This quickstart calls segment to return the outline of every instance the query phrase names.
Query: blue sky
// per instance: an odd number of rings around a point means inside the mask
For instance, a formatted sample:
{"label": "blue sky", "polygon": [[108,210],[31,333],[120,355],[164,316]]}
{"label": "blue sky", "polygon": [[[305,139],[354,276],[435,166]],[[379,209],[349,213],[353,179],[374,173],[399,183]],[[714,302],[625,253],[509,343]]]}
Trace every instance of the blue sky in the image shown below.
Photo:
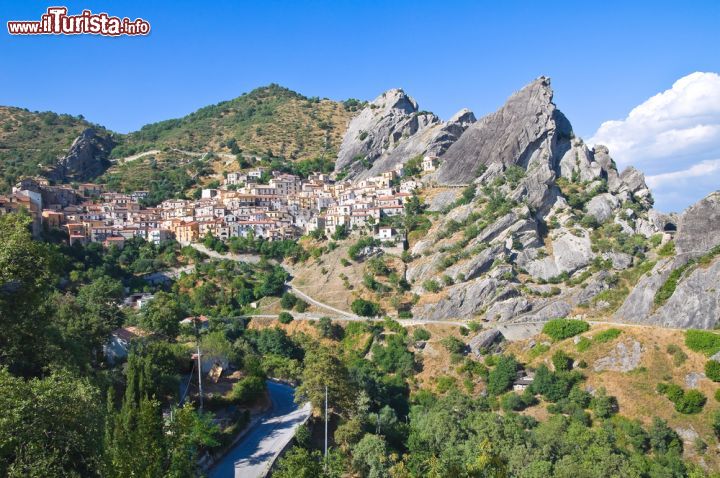
{"label": "blue sky", "polygon": [[[569,117],[579,135],[590,139],[604,121],[625,119],[630,111],[656,94],[669,89],[679,79],[694,72],[720,72],[719,34],[720,1],[696,1],[690,9],[685,2],[620,2],[506,1],[500,2],[348,1],[169,2],[153,1],[95,2],[63,2],[73,14],[83,9],[149,20],[153,30],[149,37],[107,38],[88,36],[11,37],[5,30],[0,35],[0,104],[78,114],[120,132],[132,131],[147,123],[184,115],[202,106],[235,96],[273,81],[309,96],[371,99],[390,87],[402,87],[425,108],[447,118],[462,107],[470,107],[479,117],[496,109],[511,93],[541,74],[552,76],[558,106]],[[51,3],[0,0],[0,20],[37,20]],[[672,172],[672,166],[651,171],[653,175]],[[683,207],[688,200],[675,198],[674,203]]]}

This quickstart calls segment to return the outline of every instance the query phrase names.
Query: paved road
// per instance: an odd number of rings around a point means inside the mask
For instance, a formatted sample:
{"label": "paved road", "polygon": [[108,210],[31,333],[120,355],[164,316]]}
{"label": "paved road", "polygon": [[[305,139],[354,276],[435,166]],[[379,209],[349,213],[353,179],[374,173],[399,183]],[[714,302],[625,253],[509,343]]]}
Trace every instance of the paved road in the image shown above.
{"label": "paved road", "polygon": [[309,418],[311,411],[311,405],[307,403],[301,407],[294,403],[294,389],[286,385],[268,381],[267,385],[273,404],[273,408],[242,440],[209,471],[208,476],[212,478],[264,478],[269,468],[283,449],[293,437],[296,429]]}

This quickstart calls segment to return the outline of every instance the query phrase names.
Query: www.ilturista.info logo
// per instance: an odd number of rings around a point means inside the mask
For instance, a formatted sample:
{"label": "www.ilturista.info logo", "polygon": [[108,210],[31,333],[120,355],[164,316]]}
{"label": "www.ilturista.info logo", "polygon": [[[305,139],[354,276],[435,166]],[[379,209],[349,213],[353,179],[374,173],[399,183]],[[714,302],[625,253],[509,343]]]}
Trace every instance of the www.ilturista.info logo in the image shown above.
{"label": "www.ilturista.info logo", "polygon": [[88,10],[84,10],[78,15],[67,15],[67,7],[49,7],[46,14],[42,15],[39,21],[7,21],[8,32],[13,35],[62,35],[91,34],[108,36],[137,35],[148,35],[150,31],[150,23],[141,18],[133,19],[110,16],[106,13],[95,14]]}

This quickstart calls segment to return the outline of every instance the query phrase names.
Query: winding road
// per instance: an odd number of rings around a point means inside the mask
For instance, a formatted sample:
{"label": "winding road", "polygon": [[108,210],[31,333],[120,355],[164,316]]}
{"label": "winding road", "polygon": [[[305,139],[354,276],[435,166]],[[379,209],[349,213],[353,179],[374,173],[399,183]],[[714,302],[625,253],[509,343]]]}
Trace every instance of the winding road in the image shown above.
{"label": "winding road", "polygon": [[267,381],[268,391],[274,407],[222,458],[208,471],[209,478],[264,478],[277,458],[294,436],[296,429],[309,419],[311,412],[311,406],[309,402],[299,407],[294,401],[294,389],[290,386],[274,382]]}

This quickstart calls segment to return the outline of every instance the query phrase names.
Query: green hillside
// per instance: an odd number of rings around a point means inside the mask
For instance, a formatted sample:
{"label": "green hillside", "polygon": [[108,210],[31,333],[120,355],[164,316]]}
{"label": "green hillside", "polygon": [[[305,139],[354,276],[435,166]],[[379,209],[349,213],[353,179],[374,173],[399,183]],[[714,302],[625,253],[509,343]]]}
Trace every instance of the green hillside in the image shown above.
{"label": "green hillside", "polygon": [[182,118],[168,120],[147,125],[125,137],[123,143],[113,151],[113,157],[119,158],[154,149],[174,148],[187,151],[200,152],[211,151],[235,154],[239,152],[261,156],[280,156],[290,159],[305,159],[332,155],[339,145],[347,123],[354,111],[340,102],[305,97],[286,88],[272,84],[257,89],[231,100],[202,108]]}
{"label": "green hillside", "polygon": [[65,114],[58,114],[51,112],[31,112],[25,109],[0,106],[0,192],[7,192],[20,177],[38,174],[44,166],[48,166],[54,163],[58,156],[62,156],[70,146],[75,138],[85,129],[93,125],[80,116],[76,117]]}

